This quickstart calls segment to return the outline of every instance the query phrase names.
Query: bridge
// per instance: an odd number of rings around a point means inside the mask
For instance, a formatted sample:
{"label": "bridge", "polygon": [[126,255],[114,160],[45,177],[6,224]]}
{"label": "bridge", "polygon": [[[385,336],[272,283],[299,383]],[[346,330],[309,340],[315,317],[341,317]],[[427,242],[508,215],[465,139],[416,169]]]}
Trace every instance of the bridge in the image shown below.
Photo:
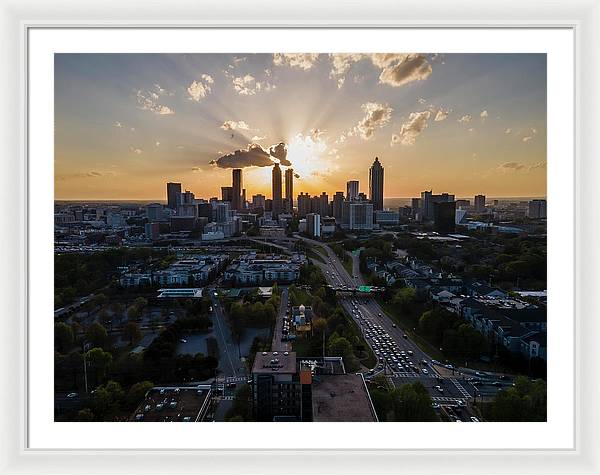
{"label": "bridge", "polygon": [[343,293],[349,293],[363,295],[369,295],[378,293],[382,293],[387,289],[384,287],[379,287],[363,285],[356,287],[340,286],[328,285],[327,287],[332,290],[336,292]]}

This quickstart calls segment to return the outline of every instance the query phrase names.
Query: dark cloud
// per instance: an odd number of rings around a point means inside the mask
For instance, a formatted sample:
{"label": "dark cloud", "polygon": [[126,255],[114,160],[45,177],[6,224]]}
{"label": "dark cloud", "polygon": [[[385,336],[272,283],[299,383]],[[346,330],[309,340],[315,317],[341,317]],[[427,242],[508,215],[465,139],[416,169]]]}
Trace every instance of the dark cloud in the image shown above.
{"label": "dark cloud", "polygon": [[285,166],[291,166],[291,162],[287,159],[287,147],[285,143],[280,143],[269,148],[268,151],[258,144],[252,144],[248,145],[245,149],[241,149],[222,156],[215,160],[210,161],[210,165],[215,165],[220,168],[232,168],[261,167],[273,166],[277,161]]}
{"label": "dark cloud", "polygon": [[279,163],[284,166],[291,166],[291,162],[287,158],[287,145],[282,142],[278,144],[270,147],[269,152],[271,156],[279,160]]}

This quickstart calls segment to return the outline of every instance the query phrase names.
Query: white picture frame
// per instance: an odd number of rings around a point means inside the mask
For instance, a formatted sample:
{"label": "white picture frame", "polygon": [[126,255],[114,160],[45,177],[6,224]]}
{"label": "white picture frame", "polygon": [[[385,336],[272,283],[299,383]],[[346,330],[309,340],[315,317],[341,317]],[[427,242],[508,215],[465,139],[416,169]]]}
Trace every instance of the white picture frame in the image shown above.
{"label": "white picture frame", "polygon": [[[440,0],[408,1],[400,5],[378,0],[359,5],[326,4],[312,0],[286,6],[273,2],[245,3],[240,1],[195,3],[188,0],[166,5],[143,5],[143,20],[138,2],[109,0],[100,5],[88,2],[75,6],[63,0],[47,4],[41,0],[5,1],[0,2],[0,30],[5,72],[0,78],[4,106],[1,114],[2,179],[5,201],[5,228],[0,239],[3,266],[2,295],[6,310],[5,331],[1,332],[2,374],[6,383],[0,399],[0,467],[3,473],[58,471],[62,473],[93,472],[156,472],[209,470],[213,473],[261,473],[313,471],[319,473],[384,473],[401,471],[419,473],[570,473],[577,474],[600,473],[600,458],[595,450],[600,444],[598,426],[600,419],[596,403],[600,392],[592,362],[598,361],[598,350],[594,340],[599,334],[593,304],[599,256],[594,246],[599,236],[598,219],[593,202],[599,169],[594,157],[599,157],[598,122],[594,115],[600,105],[600,58],[597,49],[600,27],[600,2],[576,0],[566,5],[547,5],[531,0],[473,5],[464,0],[449,4]],[[296,28],[307,27],[468,28],[568,28],[575,32],[575,238],[576,364],[574,370],[576,385],[575,448],[560,450],[353,450],[302,450],[301,441],[298,450],[37,450],[27,448],[27,381],[26,332],[28,289],[27,166],[27,36],[31,28],[72,27],[273,27]]]}

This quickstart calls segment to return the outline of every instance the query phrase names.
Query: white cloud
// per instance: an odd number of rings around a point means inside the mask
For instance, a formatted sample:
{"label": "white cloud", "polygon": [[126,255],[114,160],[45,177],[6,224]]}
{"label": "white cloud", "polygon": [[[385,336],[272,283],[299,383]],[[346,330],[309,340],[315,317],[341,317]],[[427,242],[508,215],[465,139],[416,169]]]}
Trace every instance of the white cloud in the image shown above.
{"label": "white cloud", "polygon": [[506,134],[510,134],[512,131],[512,129],[510,128],[506,128],[504,132]]}
{"label": "white cloud", "polygon": [[158,115],[171,115],[175,112],[169,107],[165,105],[158,104],[157,100],[159,96],[157,93],[153,92],[138,90],[136,94],[137,102],[140,109],[144,110],[148,110]]}
{"label": "white cloud", "polygon": [[458,118],[458,122],[463,123],[467,123],[471,121],[472,117],[472,116],[468,114],[463,116],[459,119]]}
{"label": "white cloud", "polygon": [[220,127],[221,129],[226,130],[250,130],[250,128],[246,122],[242,120],[240,121],[226,120]]}
{"label": "white cloud", "polygon": [[452,109],[445,110],[441,109],[439,109],[436,114],[434,120],[435,121],[437,122],[445,120],[452,111]]}
{"label": "white cloud", "polygon": [[319,57],[319,53],[275,53],[273,56],[273,63],[278,66],[286,65],[292,68],[307,70],[311,69],[316,63]]}
{"label": "white cloud", "polygon": [[158,141],[156,141],[155,144],[156,147],[159,147],[160,146],[160,142]]}
{"label": "white cloud", "polygon": [[386,84],[395,87],[399,87],[414,81],[424,80],[428,78],[432,71],[431,66],[426,55],[420,54],[405,54],[387,53],[365,54],[355,54],[341,53],[329,55],[332,65],[330,76],[332,79],[336,80],[338,88],[341,88],[345,82],[345,76],[352,65],[364,59],[370,59],[373,65],[380,70],[379,83]]}
{"label": "white cloud", "polygon": [[524,142],[527,142],[531,140],[532,140],[533,137],[531,136],[526,136],[522,138],[523,143]]}
{"label": "white cloud", "polygon": [[523,170],[526,166],[522,163],[518,162],[506,162],[498,166],[498,169],[505,172],[510,171],[518,171]]}
{"label": "white cloud", "polygon": [[545,161],[539,161],[541,162],[537,162],[529,166],[529,170],[541,169],[545,169],[547,166],[547,162]]}
{"label": "white cloud", "polygon": [[244,75],[246,76],[237,77],[233,77],[232,81],[236,92],[241,95],[254,95],[259,92],[264,91],[270,91],[271,89],[275,89],[275,85],[272,84],[267,81],[257,81],[255,77],[249,74]]}
{"label": "white cloud", "polygon": [[417,102],[422,105],[426,103],[427,101],[427,100],[423,98],[419,98],[418,97]]}
{"label": "white cloud", "polygon": [[483,110],[480,114],[480,117],[482,121],[484,121],[488,118],[488,114],[489,115],[487,110]]}
{"label": "white cloud", "polygon": [[120,128],[124,127],[123,126],[121,122],[117,121],[113,123],[113,127]]}
{"label": "white cloud", "polygon": [[318,140],[322,137],[325,132],[326,131],[316,128],[314,128],[310,130],[310,136],[314,142]]}
{"label": "white cloud", "polygon": [[[369,140],[373,135],[376,129],[379,128],[384,127],[390,120],[393,109],[387,104],[369,102],[361,105],[361,107],[365,114],[364,118],[360,120],[358,124],[350,131],[345,135],[352,136],[358,136],[365,140]],[[343,142],[345,138],[340,137],[339,141]]]}
{"label": "white cloud", "polygon": [[365,57],[363,54],[349,53],[342,53],[338,54],[328,54],[331,61],[331,66],[330,77],[336,81],[339,89],[344,85],[346,74],[352,65]]}
{"label": "white cloud", "polygon": [[398,143],[405,145],[414,145],[418,136],[428,127],[428,121],[431,116],[431,112],[427,110],[425,111],[410,113],[408,120],[402,124],[401,128],[398,134],[393,134],[390,145],[392,146]]}
{"label": "white cloud", "polygon": [[198,102],[207,96],[211,91],[211,86],[214,82],[213,78],[207,74],[202,74],[197,82],[195,79],[188,87],[187,91],[189,95],[189,99]]}
{"label": "white cloud", "polygon": [[251,140],[254,141],[261,141],[267,138],[265,137],[267,136],[260,136],[254,135],[256,136],[253,136]]}
{"label": "white cloud", "polygon": [[142,149],[138,148],[130,147],[129,151],[138,155],[142,154],[143,153]]}
{"label": "white cloud", "polygon": [[419,81],[427,79],[432,74],[432,68],[425,55],[421,54],[404,54],[384,53],[370,54],[370,58],[374,65],[382,69],[379,78],[380,83],[389,85],[395,87],[399,87],[415,81]]}

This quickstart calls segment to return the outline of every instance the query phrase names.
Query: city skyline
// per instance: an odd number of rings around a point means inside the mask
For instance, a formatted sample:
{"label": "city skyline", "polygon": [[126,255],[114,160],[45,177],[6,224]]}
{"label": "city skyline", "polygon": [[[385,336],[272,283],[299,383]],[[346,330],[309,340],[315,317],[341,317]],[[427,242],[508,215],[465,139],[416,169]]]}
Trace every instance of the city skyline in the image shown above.
{"label": "city skyline", "polygon": [[271,197],[271,165],[280,162],[282,175],[289,169],[294,169],[294,200],[301,191],[315,195],[346,190],[346,181],[359,180],[360,192],[369,193],[369,169],[376,155],[385,166],[384,198],[409,198],[431,188],[461,197],[484,194],[490,197],[543,197],[546,193],[546,56],[537,54],[452,54],[446,55],[406,54],[174,55],[62,55],[55,55],[55,199],[60,200],[164,200],[164,182],[180,182],[199,197],[221,196],[221,186],[231,186],[232,168],[242,167],[247,200],[256,193]]}

